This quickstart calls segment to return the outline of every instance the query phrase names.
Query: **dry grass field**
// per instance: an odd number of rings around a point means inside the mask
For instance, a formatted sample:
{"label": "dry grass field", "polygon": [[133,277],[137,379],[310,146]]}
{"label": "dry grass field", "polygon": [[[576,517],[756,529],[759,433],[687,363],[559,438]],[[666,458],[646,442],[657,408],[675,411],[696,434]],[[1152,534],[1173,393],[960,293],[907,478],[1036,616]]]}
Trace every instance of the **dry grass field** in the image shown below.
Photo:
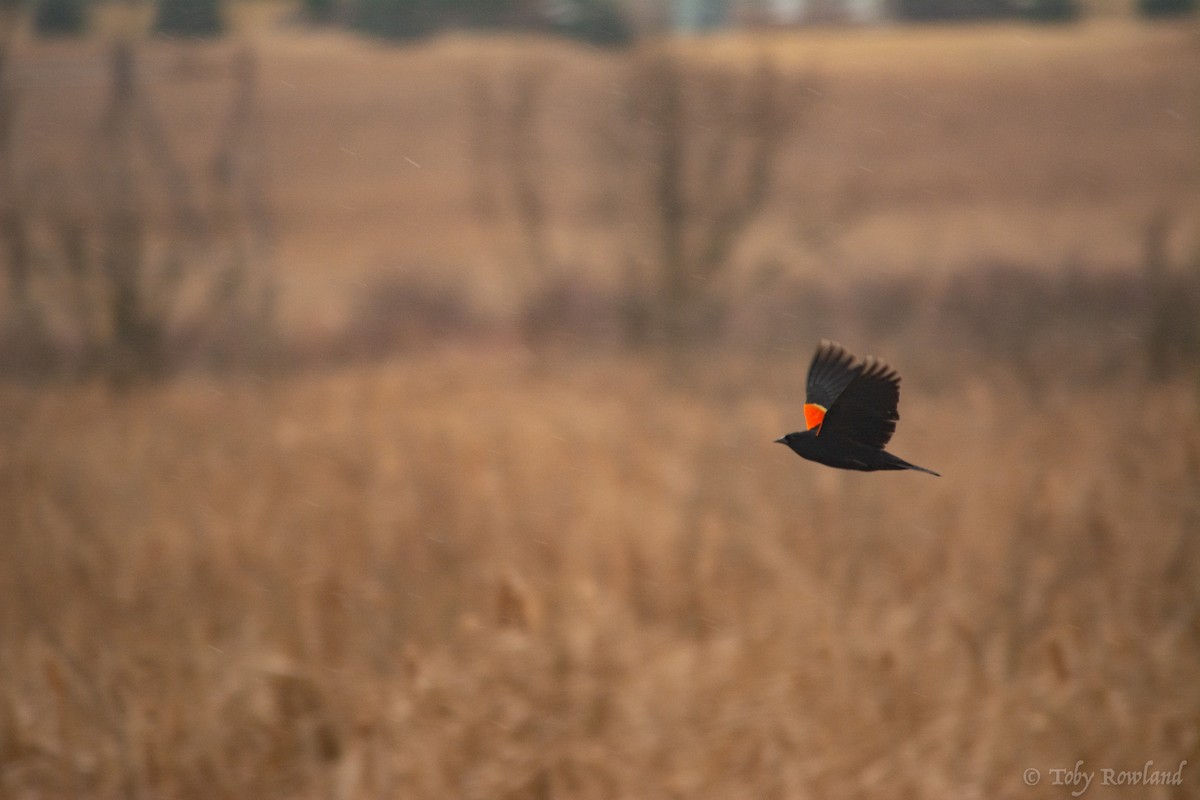
{"label": "dry grass field", "polygon": [[[780,263],[796,281],[830,283],[875,276],[917,275],[938,280],[981,262],[1024,264],[1043,270],[1125,268],[1140,260],[1145,222],[1162,209],[1177,209],[1177,256],[1200,213],[1200,33],[1190,24],[1139,26],[1126,22],[1099,21],[1065,29],[1011,26],[815,32],[705,39],[671,45],[698,67],[752,68],[764,56],[797,81],[794,91],[808,109],[774,168],[773,200],[735,255],[739,270]],[[626,165],[605,152],[605,136],[631,87],[629,56],[539,40],[451,35],[404,49],[341,34],[266,25],[256,4],[244,35],[217,43],[146,42],[139,50],[141,78],[181,159],[202,177],[226,114],[231,58],[245,44],[254,46],[260,66],[259,93],[286,322],[300,332],[339,327],[382,270],[459,286],[483,313],[505,314],[545,279],[563,272],[611,285],[636,235],[597,211]],[[471,85],[482,77],[499,91],[529,70],[545,75],[536,143],[548,221],[549,276],[533,272],[502,198],[499,214],[480,217],[472,208],[479,184],[473,143]],[[83,43],[19,42],[10,71],[18,92],[20,157],[34,171],[77,170],[108,99],[106,43],[97,38]]]}
{"label": "dry grass field", "polygon": [[[451,36],[407,49],[268,24],[257,17],[245,35],[258,49],[284,336],[314,347],[347,323],[365,294],[398,274],[451,287],[486,325],[359,360],[264,374],[198,371],[117,392],[101,382],[0,380],[0,796],[15,798],[415,798],[782,798],[1069,798],[1052,769],[1095,770],[1086,798],[1188,798],[1200,795],[1200,401],[1195,363],[1146,379],[1156,305],[1142,264],[1148,218],[1173,208],[1164,257],[1184,276],[1200,179],[1200,40],[1194,27],[1104,22],[1060,30],[1017,27],[817,32],[726,37],[668,45],[707,68],[747,69],[765,52],[820,97],[780,163],[776,195],[738,250],[735,269],[782,261],[779,302],[739,293],[734,314],[768,318],[755,339],[688,353],[624,352],[604,341],[541,349],[514,332],[513,314],[548,276],[531,272],[509,215],[475,213],[468,88],[472,75],[511,76],[531,63],[551,74],[543,124],[551,268],[588,286],[613,285],[620,249],[591,196],[607,164],[585,134],[602,99],[626,87],[624,56],[538,41]],[[890,360],[906,377],[894,452],[944,474],[849,474],[804,462],[771,440],[798,426],[806,360],[821,333]],[[18,137],[27,165],[70,165],[104,103],[103,43],[19,41],[10,75],[20,94]],[[185,164],[203,162],[234,44],[154,43],[141,49],[145,81]],[[1139,771],[1152,759],[1155,770],[1181,770],[1181,785],[1101,786],[1100,770]]]}
{"label": "dry grass field", "polygon": [[[895,450],[945,474],[839,474],[801,461],[770,440],[794,424],[803,366],[799,357],[771,366],[726,363],[674,389],[642,364],[618,361],[535,369],[506,353],[446,353],[382,367],[310,376],[275,385],[189,380],[121,399],[95,389],[4,393],[3,516],[2,778],[8,797],[633,797],[1062,797],[1065,787],[1027,788],[1023,770],[1073,767],[1130,769],[1188,761],[1183,788],[1133,790],[1136,797],[1194,797],[1198,740],[1200,437],[1194,387],[1122,385],[1047,395],[1035,407],[1023,387],[995,378],[938,395],[910,386]],[[1092,787],[1089,797],[1127,797],[1131,789]]]}

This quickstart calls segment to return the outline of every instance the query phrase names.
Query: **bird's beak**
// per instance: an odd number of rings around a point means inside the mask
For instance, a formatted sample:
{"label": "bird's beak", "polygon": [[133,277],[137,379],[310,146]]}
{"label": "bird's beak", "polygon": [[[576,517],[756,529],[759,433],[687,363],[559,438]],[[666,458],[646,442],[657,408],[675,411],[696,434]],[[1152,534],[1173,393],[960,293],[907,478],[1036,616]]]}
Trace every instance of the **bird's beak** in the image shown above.
{"label": "bird's beak", "polygon": [[782,437],[773,441],[776,443],[786,444],[786,439]]}

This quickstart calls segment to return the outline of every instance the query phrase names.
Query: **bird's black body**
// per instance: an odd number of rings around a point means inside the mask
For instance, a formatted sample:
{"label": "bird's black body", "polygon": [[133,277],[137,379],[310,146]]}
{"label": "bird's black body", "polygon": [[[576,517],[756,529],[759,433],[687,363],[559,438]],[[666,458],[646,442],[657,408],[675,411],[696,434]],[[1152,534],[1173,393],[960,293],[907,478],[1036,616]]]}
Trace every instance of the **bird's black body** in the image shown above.
{"label": "bird's black body", "polygon": [[886,451],[865,445],[848,438],[818,434],[811,430],[791,433],[777,441],[787,445],[799,455],[809,460],[829,466],[848,470],[871,471],[913,469],[937,475],[938,473],[910,463]]}
{"label": "bird's black body", "polygon": [[811,363],[807,381],[807,396],[804,408],[807,430],[788,434],[776,441],[787,445],[799,456],[835,468],[865,471],[913,469],[937,476],[934,471],[909,463],[883,449],[890,440],[898,420],[899,375],[886,364],[873,358],[860,362],[835,343],[822,342]]}

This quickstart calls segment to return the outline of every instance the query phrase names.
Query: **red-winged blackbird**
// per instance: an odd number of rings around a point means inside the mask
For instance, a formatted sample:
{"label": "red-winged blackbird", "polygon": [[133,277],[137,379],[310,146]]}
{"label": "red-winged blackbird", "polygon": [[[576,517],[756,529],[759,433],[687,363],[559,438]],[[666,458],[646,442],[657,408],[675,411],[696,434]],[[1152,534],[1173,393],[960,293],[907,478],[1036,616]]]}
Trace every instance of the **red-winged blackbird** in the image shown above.
{"label": "red-winged blackbird", "polygon": [[788,434],[775,442],[785,444],[803,458],[837,468],[866,471],[912,469],[938,476],[937,472],[910,463],[882,449],[892,437],[899,417],[898,410],[900,377],[890,366],[872,357],[860,362],[836,343],[822,341],[811,363],[807,378],[807,396],[803,411],[807,430]]}

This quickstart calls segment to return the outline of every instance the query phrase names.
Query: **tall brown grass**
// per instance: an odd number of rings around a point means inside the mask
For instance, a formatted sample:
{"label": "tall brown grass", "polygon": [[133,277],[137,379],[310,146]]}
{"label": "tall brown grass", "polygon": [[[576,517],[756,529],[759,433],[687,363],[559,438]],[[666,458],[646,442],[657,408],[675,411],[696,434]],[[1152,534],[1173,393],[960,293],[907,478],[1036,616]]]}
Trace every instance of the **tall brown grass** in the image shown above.
{"label": "tall brown grass", "polygon": [[[1029,797],[1022,771],[1074,766],[1125,769],[1198,762],[1200,439],[1194,386],[1120,384],[1045,393],[1035,405],[1019,383],[998,373],[937,394],[909,385],[895,451],[941,470],[946,477],[844,474],[802,462],[770,440],[795,425],[803,363],[720,362],[669,382],[640,362],[528,364],[503,351],[485,355],[446,352],[424,359],[270,383],[185,381],[118,400],[102,390],[5,390],[1,537],[0,782],[9,797]],[[1190,796],[1196,779],[1185,767],[1185,787],[1142,796]],[[1092,796],[1126,796],[1102,786]]]}

